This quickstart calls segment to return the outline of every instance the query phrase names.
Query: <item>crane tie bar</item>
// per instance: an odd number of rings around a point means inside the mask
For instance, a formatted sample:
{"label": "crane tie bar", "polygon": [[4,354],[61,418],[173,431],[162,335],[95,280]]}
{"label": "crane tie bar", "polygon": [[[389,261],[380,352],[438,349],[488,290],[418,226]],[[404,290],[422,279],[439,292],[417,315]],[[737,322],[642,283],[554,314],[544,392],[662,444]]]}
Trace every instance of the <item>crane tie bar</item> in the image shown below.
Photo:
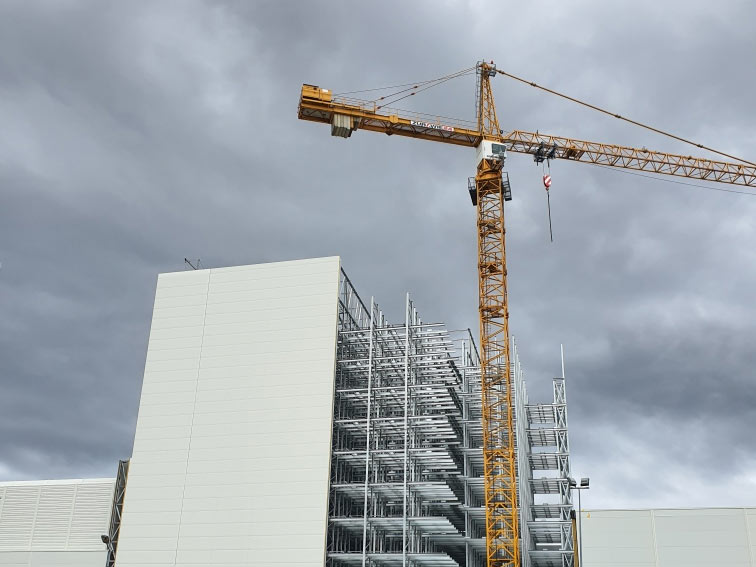
{"label": "crane tie bar", "polygon": [[501,70],[497,68],[497,72],[503,75],[531,86],[592,109],[643,128],[677,140],[731,159],[750,165],[756,166],[756,163],[722,152],[679,136],[622,116],[619,114],[611,112],[591,104],[542,86],[534,82],[526,80]]}

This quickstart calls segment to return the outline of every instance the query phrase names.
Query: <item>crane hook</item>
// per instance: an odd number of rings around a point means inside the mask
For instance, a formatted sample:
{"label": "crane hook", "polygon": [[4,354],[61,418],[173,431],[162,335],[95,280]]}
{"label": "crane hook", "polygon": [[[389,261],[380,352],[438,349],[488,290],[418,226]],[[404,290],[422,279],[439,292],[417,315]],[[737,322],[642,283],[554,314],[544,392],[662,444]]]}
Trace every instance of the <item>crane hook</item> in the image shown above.
{"label": "crane hook", "polygon": [[547,192],[548,192],[549,189],[551,185],[551,177],[548,173],[543,175],[543,180],[544,186]]}
{"label": "crane hook", "polygon": [[546,191],[547,199],[548,217],[549,221],[550,239],[553,243],[553,235],[551,215],[550,206],[550,196],[549,189],[551,185],[552,180],[550,174],[544,173],[543,178],[543,183]]}

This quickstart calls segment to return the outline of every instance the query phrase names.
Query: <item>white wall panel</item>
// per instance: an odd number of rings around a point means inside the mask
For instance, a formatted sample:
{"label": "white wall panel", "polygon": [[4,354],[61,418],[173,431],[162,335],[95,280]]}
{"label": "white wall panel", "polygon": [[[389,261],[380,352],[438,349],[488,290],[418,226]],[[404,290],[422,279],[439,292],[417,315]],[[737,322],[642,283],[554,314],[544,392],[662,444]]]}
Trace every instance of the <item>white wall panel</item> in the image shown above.
{"label": "white wall panel", "polygon": [[159,276],[134,448],[127,488],[117,560],[118,567],[269,565],[324,565],[338,303],[339,258],[320,259],[167,274]]}
{"label": "white wall panel", "polygon": [[0,483],[0,567],[66,567],[70,566],[87,567],[102,567],[106,559],[106,549],[99,536],[108,532],[114,485],[114,479],[11,482]]}
{"label": "white wall panel", "polygon": [[582,521],[584,562],[585,566],[598,565],[609,567],[692,567],[699,566],[756,567],[756,530],[753,525],[756,518],[756,508],[710,508],[702,509],[619,510],[584,511]]}

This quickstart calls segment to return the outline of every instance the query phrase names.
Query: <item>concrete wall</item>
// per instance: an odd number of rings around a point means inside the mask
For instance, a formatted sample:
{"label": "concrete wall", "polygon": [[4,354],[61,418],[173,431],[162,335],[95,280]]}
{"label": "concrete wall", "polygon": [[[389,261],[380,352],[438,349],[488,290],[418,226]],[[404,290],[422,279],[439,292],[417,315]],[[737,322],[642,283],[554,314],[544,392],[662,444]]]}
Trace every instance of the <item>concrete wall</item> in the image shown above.
{"label": "concrete wall", "polygon": [[32,481],[28,482],[0,482],[0,567],[104,567],[106,559],[106,548],[99,537],[108,531],[115,479],[93,479],[85,480]]}
{"label": "concrete wall", "polygon": [[120,567],[279,565],[323,566],[325,550],[340,264],[338,257],[166,274],[159,275],[132,460],[129,473],[116,565]]}
{"label": "concrete wall", "polygon": [[683,567],[706,566],[737,567],[756,567],[756,508],[707,508],[700,509],[618,510],[583,511],[582,517],[584,562],[580,567]]}

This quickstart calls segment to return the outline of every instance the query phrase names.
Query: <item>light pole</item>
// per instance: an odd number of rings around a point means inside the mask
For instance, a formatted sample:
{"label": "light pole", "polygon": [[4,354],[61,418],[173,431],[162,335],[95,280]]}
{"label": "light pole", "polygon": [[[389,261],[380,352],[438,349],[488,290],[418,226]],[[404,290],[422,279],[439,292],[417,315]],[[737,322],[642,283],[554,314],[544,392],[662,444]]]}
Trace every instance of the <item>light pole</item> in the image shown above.
{"label": "light pole", "polygon": [[570,477],[568,478],[570,490],[578,490],[578,496],[579,507],[578,514],[578,542],[579,552],[578,554],[580,567],[583,567],[582,531],[582,518],[581,495],[581,491],[589,489],[589,478],[581,478],[579,485],[576,480]]}

